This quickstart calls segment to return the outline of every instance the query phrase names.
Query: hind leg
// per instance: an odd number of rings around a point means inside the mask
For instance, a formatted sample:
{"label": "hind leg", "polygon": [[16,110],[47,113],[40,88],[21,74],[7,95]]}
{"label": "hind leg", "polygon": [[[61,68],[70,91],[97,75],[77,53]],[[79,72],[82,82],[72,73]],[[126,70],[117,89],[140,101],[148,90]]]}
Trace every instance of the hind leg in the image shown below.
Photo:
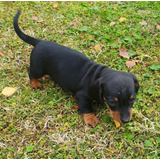
{"label": "hind leg", "polygon": [[41,83],[39,81],[40,78],[44,76],[43,72],[39,72],[39,68],[37,73],[35,69],[33,73],[33,70],[29,69],[32,67],[29,67],[28,70],[29,77],[32,88],[37,89],[41,89],[42,87]]}

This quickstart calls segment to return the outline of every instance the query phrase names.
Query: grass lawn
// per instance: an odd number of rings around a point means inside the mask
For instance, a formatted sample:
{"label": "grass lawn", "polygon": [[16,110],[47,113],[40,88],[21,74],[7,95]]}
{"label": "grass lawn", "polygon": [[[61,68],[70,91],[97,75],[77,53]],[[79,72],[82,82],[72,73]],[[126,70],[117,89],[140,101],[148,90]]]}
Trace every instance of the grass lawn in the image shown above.
{"label": "grass lawn", "polygon": [[[6,87],[17,87],[18,89],[14,95],[7,97],[0,95],[0,158],[85,158],[160,158],[160,2],[54,2],[0,2],[0,87],[0,92]],[[54,83],[48,78],[43,79],[43,90],[33,90],[30,86],[27,71],[29,64],[30,53],[33,47],[22,41],[15,33],[12,22],[15,14],[20,7],[22,11],[19,21],[19,24],[23,31],[29,35],[41,39],[53,41],[79,51],[83,53],[96,62],[120,71],[125,71],[136,75],[140,84],[140,90],[133,108],[133,121],[116,128],[112,118],[110,117],[108,108],[105,106],[99,106],[95,104],[95,113],[101,122],[94,128],[85,127],[81,114],[71,106],[76,104],[74,94],[63,91],[58,85]],[[119,56],[119,49],[126,49],[131,56],[129,60],[140,60],[133,68],[128,68],[125,63],[128,59]],[[118,20],[123,17],[127,19],[122,22]],[[97,50],[94,49],[95,45],[100,45]],[[115,22],[113,26],[109,24]]]}

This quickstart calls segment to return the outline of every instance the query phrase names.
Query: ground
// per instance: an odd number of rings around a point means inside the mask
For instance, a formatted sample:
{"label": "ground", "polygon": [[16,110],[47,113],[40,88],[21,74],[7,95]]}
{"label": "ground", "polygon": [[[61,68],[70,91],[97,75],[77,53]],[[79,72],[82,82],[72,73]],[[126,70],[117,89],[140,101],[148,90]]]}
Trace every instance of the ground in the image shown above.
{"label": "ground", "polygon": [[[155,2],[0,2],[0,79],[0,92],[6,87],[17,87],[18,89],[12,96],[8,97],[0,94],[0,158],[102,158],[160,158],[160,65],[160,9],[160,2]],[[135,74],[140,82],[140,89],[133,107],[133,118],[131,122],[122,125],[118,128],[116,128],[107,106],[94,105],[95,112],[100,121],[98,125],[94,128],[90,128],[85,125],[81,115],[77,110],[71,107],[76,104],[74,95],[61,89],[58,85],[54,83],[48,78],[42,80],[43,86],[43,90],[33,90],[30,86],[27,71],[30,53],[33,47],[20,40],[14,31],[12,22],[15,14],[20,7],[22,11],[22,13],[18,23],[24,32],[30,35],[41,39],[53,41],[79,51],[83,53],[91,59],[98,63],[109,66],[110,68]],[[140,60],[133,68],[128,68],[125,63],[128,59],[119,56],[119,50],[125,49],[130,54],[130,60]]]}

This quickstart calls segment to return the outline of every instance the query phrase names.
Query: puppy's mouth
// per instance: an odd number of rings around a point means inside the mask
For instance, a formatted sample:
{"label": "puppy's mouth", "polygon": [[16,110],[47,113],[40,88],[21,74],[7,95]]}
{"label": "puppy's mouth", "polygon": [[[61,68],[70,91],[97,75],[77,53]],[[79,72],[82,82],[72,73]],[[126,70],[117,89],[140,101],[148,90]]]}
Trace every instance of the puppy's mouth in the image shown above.
{"label": "puppy's mouth", "polygon": [[[120,114],[121,113],[117,111],[113,111],[107,103],[108,102],[104,101],[105,105],[109,107],[111,117],[115,120],[119,122],[120,124],[121,121]],[[104,99],[105,101],[105,98]]]}
{"label": "puppy's mouth", "polygon": [[130,121],[131,121],[132,117],[132,107],[130,110],[129,117],[128,115],[124,116],[121,115],[120,112],[116,111],[114,111],[109,108],[111,117],[115,120],[119,122],[120,123],[126,123]]}
{"label": "puppy's mouth", "polygon": [[120,123],[126,123],[130,121],[131,121],[132,117],[132,107],[130,108],[129,115],[127,114],[122,114],[118,111],[115,111],[111,109],[109,105],[108,105],[106,101],[105,100],[105,105],[109,107],[111,117],[115,120],[119,122]]}
{"label": "puppy's mouth", "polygon": [[110,113],[113,119],[121,123],[120,113],[118,111],[114,111],[110,109]]}
{"label": "puppy's mouth", "polygon": [[129,115],[123,115],[123,116],[119,113],[121,112],[115,111],[114,111],[110,109],[110,113],[113,119],[119,122],[120,123],[126,123],[130,121],[131,121],[132,117],[132,108],[130,111]]}

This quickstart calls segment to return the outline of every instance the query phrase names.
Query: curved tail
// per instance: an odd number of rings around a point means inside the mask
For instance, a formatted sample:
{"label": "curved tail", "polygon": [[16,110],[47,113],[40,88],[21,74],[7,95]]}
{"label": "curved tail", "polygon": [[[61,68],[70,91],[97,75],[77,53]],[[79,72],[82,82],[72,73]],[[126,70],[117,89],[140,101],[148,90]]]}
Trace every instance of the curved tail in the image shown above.
{"label": "curved tail", "polygon": [[20,29],[18,25],[18,19],[21,11],[19,10],[18,10],[13,20],[13,24],[15,31],[20,38],[24,41],[34,46],[37,44],[39,43],[37,42],[41,41],[37,39],[29,36],[23,33]]}

